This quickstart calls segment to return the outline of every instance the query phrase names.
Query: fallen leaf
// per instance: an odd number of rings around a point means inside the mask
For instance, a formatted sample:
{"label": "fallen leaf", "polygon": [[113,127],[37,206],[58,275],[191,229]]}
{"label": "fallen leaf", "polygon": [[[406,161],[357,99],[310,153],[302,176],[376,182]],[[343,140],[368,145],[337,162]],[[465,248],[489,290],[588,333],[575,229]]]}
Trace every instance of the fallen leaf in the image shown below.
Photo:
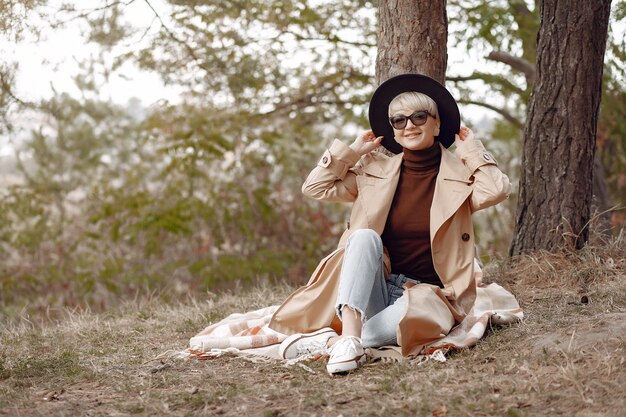
{"label": "fallen leaf", "polygon": [[438,407],[432,412],[432,416],[435,417],[442,417],[447,415],[447,407],[444,405],[442,405]]}
{"label": "fallen leaf", "polygon": [[60,392],[54,391],[48,392],[43,396],[43,400],[46,401],[57,401],[61,398],[60,397],[65,391],[63,388]]}

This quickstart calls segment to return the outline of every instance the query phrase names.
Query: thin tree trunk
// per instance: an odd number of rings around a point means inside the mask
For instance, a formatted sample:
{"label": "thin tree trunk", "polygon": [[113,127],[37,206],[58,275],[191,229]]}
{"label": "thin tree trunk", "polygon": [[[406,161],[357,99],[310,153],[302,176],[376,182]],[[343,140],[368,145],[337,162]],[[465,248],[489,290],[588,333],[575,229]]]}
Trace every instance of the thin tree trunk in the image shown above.
{"label": "thin tree trunk", "polygon": [[376,78],[378,84],[396,75],[403,73],[419,73],[427,75],[443,83],[444,82],[447,63],[447,35],[448,37],[446,6],[446,0],[420,1],[383,0],[379,1],[379,20],[378,51],[376,65]]}
{"label": "thin tree trunk", "polygon": [[540,249],[552,250],[563,247],[581,248],[587,242],[592,196],[595,134],[601,97],[602,73],[611,0],[542,0],[541,5],[541,21],[537,49],[537,74],[529,104],[524,134],[520,188],[515,235],[509,251],[513,255]]}

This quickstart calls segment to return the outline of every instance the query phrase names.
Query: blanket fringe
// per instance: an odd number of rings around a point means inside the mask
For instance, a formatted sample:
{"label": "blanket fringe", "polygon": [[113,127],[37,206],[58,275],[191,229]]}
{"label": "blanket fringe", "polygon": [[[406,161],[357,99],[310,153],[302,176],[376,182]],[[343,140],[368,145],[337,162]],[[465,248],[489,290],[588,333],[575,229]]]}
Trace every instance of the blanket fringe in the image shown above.
{"label": "blanket fringe", "polygon": [[445,363],[447,361],[446,354],[448,353],[449,349],[439,349],[434,352],[428,356],[423,356],[429,360],[433,360],[441,363]]}

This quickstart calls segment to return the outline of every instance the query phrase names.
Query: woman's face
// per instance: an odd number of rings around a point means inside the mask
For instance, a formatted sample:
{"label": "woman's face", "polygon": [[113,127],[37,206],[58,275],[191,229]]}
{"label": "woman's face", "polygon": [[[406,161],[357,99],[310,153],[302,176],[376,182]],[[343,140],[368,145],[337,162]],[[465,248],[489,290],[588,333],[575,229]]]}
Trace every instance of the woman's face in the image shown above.
{"label": "woman's face", "polygon": [[[416,127],[409,118],[404,129],[399,129],[393,128],[396,141],[405,148],[411,150],[420,150],[430,148],[434,143],[436,134],[439,134],[440,120],[429,115],[425,124]],[[415,112],[425,110],[421,108],[413,108],[401,107],[392,113],[391,117],[399,115],[409,116]]]}

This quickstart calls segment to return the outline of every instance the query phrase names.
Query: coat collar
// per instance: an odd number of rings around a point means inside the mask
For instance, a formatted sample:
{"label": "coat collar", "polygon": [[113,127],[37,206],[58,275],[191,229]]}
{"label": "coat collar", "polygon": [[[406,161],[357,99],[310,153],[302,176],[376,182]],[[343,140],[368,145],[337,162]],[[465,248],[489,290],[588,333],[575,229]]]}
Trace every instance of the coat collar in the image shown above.
{"label": "coat collar", "polygon": [[440,168],[438,176],[439,178],[452,181],[459,181],[465,183],[470,183],[470,174],[467,168],[455,155],[440,144],[442,151],[442,159],[440,164]]}
{"label": "coat collar", "polygon": [[402,164],[402,153],[401,153],[391,157],[377,160],[364,166],[363,169],[364,172],[372,176],[379,178],[389,178],[397,176],[399,177],[401,164]]}
{"label": "coat collar", "polygon": [[[383,231],[388,213],[398,182],[402,160],[402,153],[392,157],[378,159],[363,166],[363,171],[369,175],[365,177],[357,177],[360,187],[359,192],[363,194],[363,199],[369,203],[364,206],[368,219],[368,226],[380,233]],[[471,193],[472,188],[469,171],[460,160],[440,144],[442,151],[441,161],[431,211],[431,239],[435,237],[436,232],[446,220],[454,214]]]}
{"label": "coat collar", "polygon": [[[453,181],[459,181],[465,183],[469,183],[469,174],[466,167],[449,151],[443,145],[439,144],[442,150],[441,162],[438,177]],[[379,159],[364,166],[363,171],[372,176],[380,178],[390,178],[394,176],[399,176],[402,162],[402,152],[389,158]]]}

